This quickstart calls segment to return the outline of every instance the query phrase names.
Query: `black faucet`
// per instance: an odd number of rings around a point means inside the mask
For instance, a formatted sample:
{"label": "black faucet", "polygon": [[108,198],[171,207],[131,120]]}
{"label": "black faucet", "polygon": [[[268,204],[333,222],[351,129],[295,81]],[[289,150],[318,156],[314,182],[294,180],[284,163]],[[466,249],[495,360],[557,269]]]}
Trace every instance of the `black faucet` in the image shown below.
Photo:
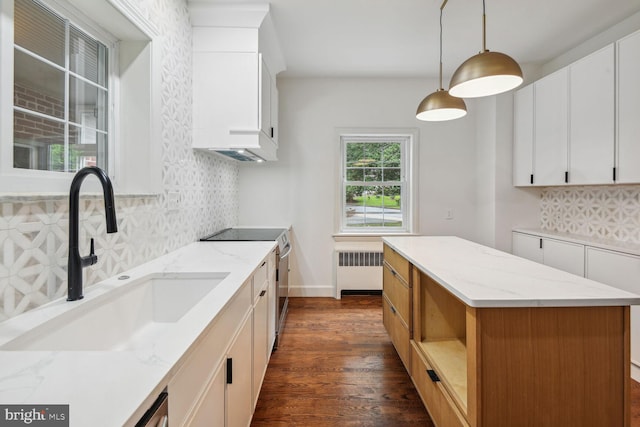
{"label": "black faucet", "polygon": [[69,246],[68,269],[68,301],[74,301],[83,298],[83,282],[82,269],[87,266],[97,264],[97,257],[94,251],[94,242],[91,238],[90,253],[87,257],[81,257],[79,253],[79,194],[81,185],[85,177],[91,174],[95,175],[99,180],[102,185],[105,209],[107,234],[117,232],[113,187],[109,178],[103,170],[94,166],[83,168],[77,172],[71,184],[70,192],[69,215]]}

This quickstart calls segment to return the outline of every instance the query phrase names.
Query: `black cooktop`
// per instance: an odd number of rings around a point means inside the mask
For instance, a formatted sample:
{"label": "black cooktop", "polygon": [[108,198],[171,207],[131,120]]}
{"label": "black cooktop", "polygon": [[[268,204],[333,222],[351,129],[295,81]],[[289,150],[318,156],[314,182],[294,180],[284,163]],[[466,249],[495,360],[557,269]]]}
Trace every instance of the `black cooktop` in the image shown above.
{"label": "black cooktop", "polygon": [[265,228],[228,228],[208,236],[202,238],[201,241],[275,241],[286,231],[285,229]]}

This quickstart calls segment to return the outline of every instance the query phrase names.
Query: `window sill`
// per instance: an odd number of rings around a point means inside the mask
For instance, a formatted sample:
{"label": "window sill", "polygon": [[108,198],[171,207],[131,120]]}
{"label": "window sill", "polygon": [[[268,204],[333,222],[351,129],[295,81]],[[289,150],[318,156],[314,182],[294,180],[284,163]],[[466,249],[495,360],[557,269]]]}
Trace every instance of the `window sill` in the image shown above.
{"label": "window sill", "polygon": [[[69,193],[0,193],[0,203],[16,203],[35,202],[48,201],[67,200],[69,197]],[[161,194],[153,193],[132,193],[130,194],[124,193],[114,195],[116,199],[152,199],[159,198]],[[80,194],[82,198],[100,199],[104,198],[102,193],[89,192]]]}
{"label": "window sill", "polygon": [[383,233],[376,232],[370,233],[337,233],[332,235],[332,236],[336,242],[343,241],[347,241],[360,240],[364,241],[381,239],[382,237],[401,236],[417,236],[420,234],[409,232]]}

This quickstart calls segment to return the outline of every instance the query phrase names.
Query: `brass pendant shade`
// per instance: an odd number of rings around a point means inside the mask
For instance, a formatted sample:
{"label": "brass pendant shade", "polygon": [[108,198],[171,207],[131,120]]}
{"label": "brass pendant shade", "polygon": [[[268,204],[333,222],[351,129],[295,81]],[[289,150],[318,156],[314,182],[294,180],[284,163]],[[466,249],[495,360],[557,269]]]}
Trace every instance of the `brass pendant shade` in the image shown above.
{"label": "brass pendant shade", "polygon": [[519,86],[523,81],[523,76],[522,71],[517,62],[507,55],[499,52],[493,52],[486,50],[468,59],[462,64],[458,68],[454,73],[450,82],[450,91],[451,95],[464,98],[470,98],[486,96],[502,93]]}
{"label": "brass pendant shade", "polygon": [[426,96],[419,105],[416,114],[417,119],[425,121],[443,121],[456,119],[465,116],[467,112],[464,100],[451,96],[447,90],[440,89]]}
{"label": "brass pendant shade", "polygon": [[430,94],[422,100],[417,109],[416,114],[416,118],[425,121],[443,121],[456,119],[465,116],[467,112],[464,100],[450,95],[448,91],[444,90],[442,86],[442,12],[448,0],[444,0],[440,8],[440,49],[439,88],[437,91]]}
{"label": "brass pendant shade", "polygon": [[470,98],[489,96],[505,92],[518,87],[523,81],[523,73],[517,62],[507,55],[499,52],[492,52],[486,49],[486,24],[485,1],[483,0],[482,31],[482,52],[464,61],[454,73],[450,82],[450,94],[457,97]]}

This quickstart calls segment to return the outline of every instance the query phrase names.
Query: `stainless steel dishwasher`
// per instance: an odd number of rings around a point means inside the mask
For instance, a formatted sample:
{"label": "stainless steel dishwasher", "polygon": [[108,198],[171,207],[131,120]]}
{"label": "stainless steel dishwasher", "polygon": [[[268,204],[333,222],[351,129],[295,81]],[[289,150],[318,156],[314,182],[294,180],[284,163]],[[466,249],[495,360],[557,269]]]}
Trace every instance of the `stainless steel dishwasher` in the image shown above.
{"label": "stainless steel dishwasher", "polygon": [[162,392],[154,403],[144,415],[141,420],[137,423],[135,427],[168,427],[168,392]]}

